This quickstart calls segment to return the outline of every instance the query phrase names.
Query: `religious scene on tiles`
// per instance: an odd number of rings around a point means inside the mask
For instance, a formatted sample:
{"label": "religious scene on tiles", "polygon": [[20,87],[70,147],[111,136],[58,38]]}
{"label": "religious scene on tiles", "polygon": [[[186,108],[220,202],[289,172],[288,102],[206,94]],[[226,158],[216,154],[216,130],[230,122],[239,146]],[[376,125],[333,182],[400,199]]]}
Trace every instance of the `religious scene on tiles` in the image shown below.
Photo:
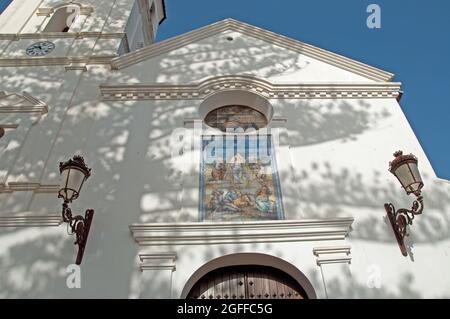
{"label": "religious scene on tiles", "polygon": [[[279,183],[272,143],[271,135],[245,135],[229,134],[227,135],[219,135],[203,136],[202,141],[201,179],[200,183],[201,191],[200,209],[203,220],[214,221],[268,220],[281,219],[283,214]],[[266,118],[256,110],[237,106],[233,106],[228,109],[217,110],[209,114],[205,120],[208,125],[226,131],[231,128],[261,128],[267,124]]]}
{"label": "religious scene on tiles", "polygon": [[[235,137],[229,142],[226,137],[218,136],[204,136],[202,141],[203,147],[203,154],[201,166],[201,190],[202,194],[201,203],[201,211],[204,220],[217,221],[250,220],[270,220],[282,218],[283,213],[282,209],[278,178],[270,136],[255,138],[249,136]],[[222,146],[222,152],[225,156],[217,155],[217,145]],[[214,159],[208,160],[209,155],[213,155]],[[261,156],[260,150],[264,150],[265,154]],[[242,138],[242,142],[237,141]]]}

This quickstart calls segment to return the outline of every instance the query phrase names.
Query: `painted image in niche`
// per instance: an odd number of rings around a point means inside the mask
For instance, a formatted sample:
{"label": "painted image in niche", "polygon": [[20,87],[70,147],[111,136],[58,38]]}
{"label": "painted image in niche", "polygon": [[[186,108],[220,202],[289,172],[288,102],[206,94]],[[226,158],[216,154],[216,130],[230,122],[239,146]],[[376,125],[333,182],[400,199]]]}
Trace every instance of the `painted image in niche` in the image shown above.
{"label": "painted image in niche", "polygon": [[210,137],[203,137],[203,153],[201,167],[201,202],[200,207],[202,219],[207,221],[268,220],[281,219],[283,215],[278,176],[269,135],[253,140],[247,136],[240,136],[244,139],[239,142],[237,137],[230,141],[218,143],[218,138],[222,139],[222,136]]}

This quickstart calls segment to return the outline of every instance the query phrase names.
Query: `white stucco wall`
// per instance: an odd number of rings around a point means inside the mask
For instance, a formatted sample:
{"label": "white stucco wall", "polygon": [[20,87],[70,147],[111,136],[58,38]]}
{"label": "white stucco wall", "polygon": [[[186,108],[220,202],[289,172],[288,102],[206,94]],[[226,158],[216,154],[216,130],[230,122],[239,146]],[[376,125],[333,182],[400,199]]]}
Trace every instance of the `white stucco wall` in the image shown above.
{"label": "white stucco wall", "polygon": [[[56,198],[55,187],[58,183],[58,163],[78,153],[83,155],[93,171],[79,198],[71,207],[81,214],[87,207],[96,209],[82,267],[81,289],[68,289],[66,268],[75,258],[74,238],[68,236],[64,225],[45,227],[0,227],[0,298],[60,297],[65,298],[137,298],[180,297],[185,284],[196,270],[213,259],[224,255],[247,252],[262,253],[283,259],[296,267],[309,279],[319,298],[353,298],[450,297],[450,280],[442,275],[449,266],[450,184],[438,179],[396,100],[391,98],[269,99],[275,117],[284,121],[270,124],[281,129],[282,143],[276,150],[286,219],[291,221],[320,220],[353,217],[352,229],[346,239],[283,241],[240,242],[224,244],[169,244],[138,246],[130,232],[129,225],[145,223],[196,223],[198,219],[198,165],[189,152],[179,157],[170,156],[175,146],[170,134],[177,128],[190,129],[186,119],[199,119],[200,99],[101,101],[99,85],[162,84],[195,84],[218,75],[251,75],[273,83],[289,84],[310,83],[374,83],[368,79],[315,59],[237,32],[230,32],[210,37],[119,70],[111,70],[110,65],[89,65],[86,70],[65,70],[64,66],[0,67],[1,91],[29,93],[48,105],[48,112],[30,121],[28,112],[18,116],[19,126],[8,129],[0,141],[0,183],[4,189],[0,192],[0,217],[23,215],[42,216],[59,214],[61,202]],[[397,181],[387,170],[393,152],[399,149],[417,155],[424,182],[425,212],[414,220],[409,241],[414,244],[412,258],[401,255],[390,226],[385,219],[384,203],[392,201],[396,207],[411,205],[412,198],[405,195]],[[317,257],[312,253],[316,247],[351,247],[351,264],[344,263],[317,265]],[[139,270],[139,255],[165,253],[175,253],[174,268],[159,266],[152,270]],[[16,55],[23,51],[20,42],[8,45],[1,57]],[[379,274],[380,288],[370,288],[368,284],[374,272]],[[10,120],[1,113],[0,126]],[[101,19],[101,11],[94,15]]]}

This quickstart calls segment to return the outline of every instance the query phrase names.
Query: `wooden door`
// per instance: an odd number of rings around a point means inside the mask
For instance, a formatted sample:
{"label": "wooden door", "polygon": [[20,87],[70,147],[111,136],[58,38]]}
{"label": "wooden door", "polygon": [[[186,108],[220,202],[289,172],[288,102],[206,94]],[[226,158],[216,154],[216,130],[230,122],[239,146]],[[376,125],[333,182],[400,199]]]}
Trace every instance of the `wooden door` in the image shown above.
{"label": "wooden door", "polygon": [[289,275],[275,268],[255,265],[256,266],[238,266],[219,268],[207,274],[196,283],[188,295],[187,299],[306,299],[307,297],[301,286]]}

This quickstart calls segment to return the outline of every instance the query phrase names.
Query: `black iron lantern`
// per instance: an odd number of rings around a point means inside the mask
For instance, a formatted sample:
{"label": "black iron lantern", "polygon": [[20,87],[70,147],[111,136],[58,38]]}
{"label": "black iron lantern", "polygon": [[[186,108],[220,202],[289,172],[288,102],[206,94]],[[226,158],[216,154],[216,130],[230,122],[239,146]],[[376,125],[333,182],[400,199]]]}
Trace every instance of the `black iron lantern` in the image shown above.
{"label": "black iron lantern", "polygon": [[397,178],[408,195],[412,193],[416,196],[416,200],[414,201],[411,209],[407,209],[403,208],[396,210],[392,203],[387,203],[384,205],[401,251],[404,256],[408,255],[406,247],[404,243],[404,238],[409,235],[406,228],[413,223],[414,216],[423,213],[423,198],[421,194],[421,190],[424,185],[418,169],[418,158],[411,154],[405,156],[401,150],[394,153],[395,159],[390,164],[389,171]]}
{"label": "black iron lantern", "polygon": [[58,198],[63,198],[64,201],[71,202],[78,198],[79,194],[84,183],[88,178],[90,174],[91,169],[87,167],[82,156],[74,156],[73,159],[70,159],[66,162],[60,162],[60,170],[61,180],[60,189],[58,194]]}
{"label": "black iron lantern", "polygon": [[62,207],[62,217],[64,222],[68,223],[72,234],[76,234],[76,240],[74,244],[79,245],[76,261],[77,266],[81,264],[94,213],[94,210],[90,209],[86,210],[84,218],[82,215],[72,216],[71,210],[68,206],[69,203],[78,198],[82,187],[84,183],[90,175],[91,170],[85,163],[83,157],[77,155],[65,162],[60,162],[60,171],[61,179],[60,188],[58,194],[58,198],[62,198],[64,201]]}
{"label": "black iron lantern", "polygon": [[418,196],[421,190],[424,185],[418,169],[418,160],[415,156],[411,154],[407,155],[403,155],[403,151],[399,151],[394,153],[395,158],[390,164],[389,171],[394,175],[395,175],[408,195],[412,193]]}

